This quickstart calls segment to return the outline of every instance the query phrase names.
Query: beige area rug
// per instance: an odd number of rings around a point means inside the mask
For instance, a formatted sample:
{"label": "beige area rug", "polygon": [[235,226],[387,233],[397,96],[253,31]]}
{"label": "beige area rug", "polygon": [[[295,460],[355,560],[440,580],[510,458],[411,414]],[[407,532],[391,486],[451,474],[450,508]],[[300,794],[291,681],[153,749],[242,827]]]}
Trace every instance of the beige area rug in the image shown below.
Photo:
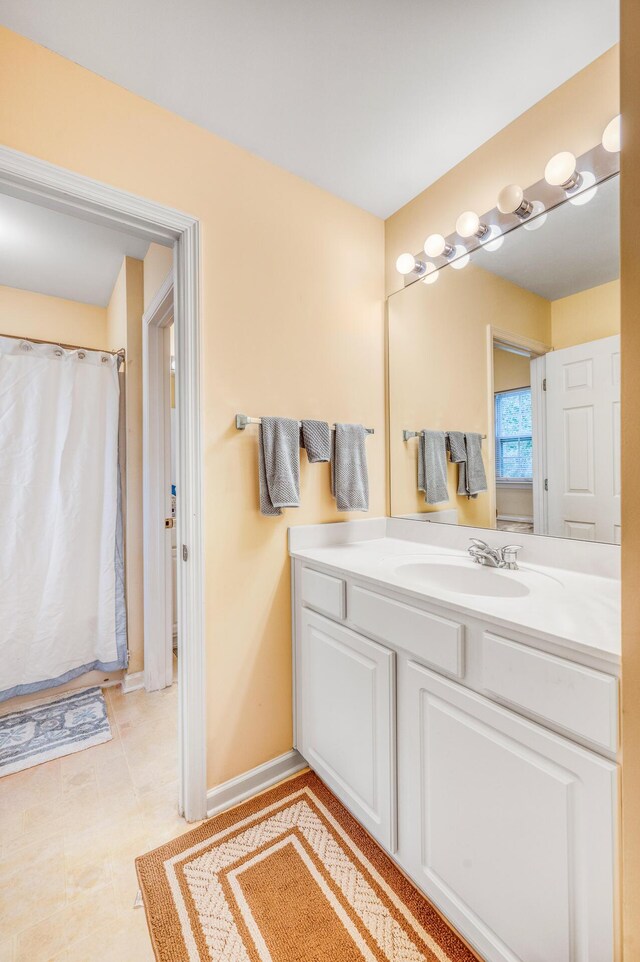
{"label": "beige area rug", "polygon": [[376,962],[475,962],[475,956],[314,774],[307,771],[136,860],[136,865],[155,954],[160,962]]}

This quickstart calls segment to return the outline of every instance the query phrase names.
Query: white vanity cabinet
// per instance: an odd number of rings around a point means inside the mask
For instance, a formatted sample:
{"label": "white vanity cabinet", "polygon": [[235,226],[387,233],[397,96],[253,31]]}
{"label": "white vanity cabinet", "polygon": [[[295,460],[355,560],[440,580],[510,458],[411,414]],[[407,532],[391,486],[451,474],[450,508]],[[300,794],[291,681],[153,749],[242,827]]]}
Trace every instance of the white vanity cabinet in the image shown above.
{"label": "white vanity cabinet", "polygon": [[487,962],[614,962],[617,958],[615,916],[617,768],[615,761],[618,721],[617,678],[592,661],[542,643],[478,618],[336,570],[319,570],[299,559],[294,562],[294,639],[296,747],[314,770]]}

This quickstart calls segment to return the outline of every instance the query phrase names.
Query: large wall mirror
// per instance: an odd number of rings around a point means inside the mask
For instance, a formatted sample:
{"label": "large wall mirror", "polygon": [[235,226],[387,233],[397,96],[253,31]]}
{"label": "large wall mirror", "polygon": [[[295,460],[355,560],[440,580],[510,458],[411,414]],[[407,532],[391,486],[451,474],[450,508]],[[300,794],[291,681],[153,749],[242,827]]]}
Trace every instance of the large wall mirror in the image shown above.
{"label": "large wall mirror", "polygon": [[[478,246],[462,270],[450,264],[439,269],[436,284],[429,275],[415,280],[389,298],[389,404],[391,508],[392,516],[602,542],[620,543],[620,403],[619,177],[616,173],[576,198],[568,198],[538,217],[529,218],[491,244]],[[479,446],[487,489],[473,494],[452,457],[450,438],[457,443],[462,433]],[[438,459],[443,431],[446,445],[445,487],[437,490]]]}

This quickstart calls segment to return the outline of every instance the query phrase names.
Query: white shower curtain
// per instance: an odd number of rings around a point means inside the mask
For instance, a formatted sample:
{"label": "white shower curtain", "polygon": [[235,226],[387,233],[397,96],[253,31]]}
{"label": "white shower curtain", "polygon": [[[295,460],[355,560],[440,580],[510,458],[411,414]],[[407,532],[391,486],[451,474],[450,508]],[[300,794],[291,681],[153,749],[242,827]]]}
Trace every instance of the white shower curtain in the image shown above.
{"label": "white shower curtain", "polygon": [[59,684],[95,667],[108,672],[126,665],[126,645],[118,459],[119,391],[117,357],[99,352],[64,349],[0,336],[0,636],[0,700]]}

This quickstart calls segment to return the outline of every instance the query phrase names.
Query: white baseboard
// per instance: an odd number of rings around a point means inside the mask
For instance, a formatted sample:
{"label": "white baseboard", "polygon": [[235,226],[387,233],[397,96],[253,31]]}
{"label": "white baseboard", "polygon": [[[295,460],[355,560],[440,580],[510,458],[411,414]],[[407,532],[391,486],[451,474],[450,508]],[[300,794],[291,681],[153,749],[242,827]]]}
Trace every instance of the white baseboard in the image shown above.
{"label": "white baseboard", "polygon": [[207,792],[207,815],[210,817],[236,805],[294,774],[306,766],[306,762],[296,750],[292,750],[281,755],[215,787]]}
{"label": "white baseboard", "polygon": [[144,688],[144,671],[138,671],[140,672],[129,673],[125,674],[121,684],[123,693],[129,693],[136,690]]}

